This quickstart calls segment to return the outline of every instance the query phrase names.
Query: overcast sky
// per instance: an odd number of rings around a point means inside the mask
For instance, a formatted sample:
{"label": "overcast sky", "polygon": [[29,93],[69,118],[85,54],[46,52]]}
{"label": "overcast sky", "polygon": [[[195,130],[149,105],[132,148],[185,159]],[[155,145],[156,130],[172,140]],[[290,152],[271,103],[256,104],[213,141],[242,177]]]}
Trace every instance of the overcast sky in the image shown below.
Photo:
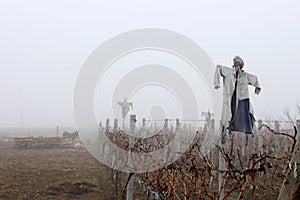
{"label": "overcast sky", "polygon": [[17,127],[21,125],[20,108],[20,102],[22,101],[25,127],[38,126],[54,126],[58,124],[68,126],[74,126],[72,106],[72,95],[76,78],[83,63],[92,51],[103,42],[115,35],[128,31],[140,28],[162,28],[176,31],[185,35],[197,42],[207,53],[215,64],[220,64],[231,66],[233,56],[239,55],[245,59],[245,70],[258,76],[262,87],[261,95],[257,96],[251,95],[256,118],[263,118],[267,115],[280,116],[284,108],[288,106],[293,110],[296,104],[300,102],[300,68],[299,63],[300,41],[300,4],[298,0],[266,1],[220,1],[215,0],[205,1],[193,0],[189,1],[169,0],[126,0],[112,1],[72,0],[48,1],[28,0],[24,1],[10,0],[1,0],[0,5],[0,127]]}

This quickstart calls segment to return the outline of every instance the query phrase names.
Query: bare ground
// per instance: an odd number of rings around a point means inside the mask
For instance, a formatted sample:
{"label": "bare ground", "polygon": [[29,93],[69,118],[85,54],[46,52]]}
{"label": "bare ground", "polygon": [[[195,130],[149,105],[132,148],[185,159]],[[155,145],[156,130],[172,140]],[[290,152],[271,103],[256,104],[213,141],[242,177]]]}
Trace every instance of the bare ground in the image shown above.
{"label": "bare ground", "polygon": [[[112,175],[112,170],[99,162],[88,153],[84,148],[76,149],[72,148],[64,149],[54,148],[56,149],[18,149],[10,147],[0,147],[0,200],[13,199],[108,199],[122,199],[122,189],[126,180],[126,173],[121,173],[116,193],[116,185]],[[145,195],[137,192],[134,199],[146,199]]]}

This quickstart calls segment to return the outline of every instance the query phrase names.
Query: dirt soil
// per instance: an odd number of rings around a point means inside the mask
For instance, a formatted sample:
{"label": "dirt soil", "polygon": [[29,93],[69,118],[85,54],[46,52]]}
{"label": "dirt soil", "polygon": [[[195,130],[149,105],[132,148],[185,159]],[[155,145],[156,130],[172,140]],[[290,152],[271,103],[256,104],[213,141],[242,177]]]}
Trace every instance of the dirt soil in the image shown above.
{"label": "dirt soil", "polygon": [[[112,177],[112,170],[99,162],[94,158],[83,148],[75,149],[76,148],[61,149],[57,148],[53,149],[18,149],[10,147],[4,147],[0,145],[0,200],[25,199],[103,199],[107,200],[114,199],[122,199],[122,189],[126,181],[126,173],[120,174],[119,183],[116,193],[116,186],[115,181]],[[146,199],[147,196],[137,191],[134,195],[135,199]]]}

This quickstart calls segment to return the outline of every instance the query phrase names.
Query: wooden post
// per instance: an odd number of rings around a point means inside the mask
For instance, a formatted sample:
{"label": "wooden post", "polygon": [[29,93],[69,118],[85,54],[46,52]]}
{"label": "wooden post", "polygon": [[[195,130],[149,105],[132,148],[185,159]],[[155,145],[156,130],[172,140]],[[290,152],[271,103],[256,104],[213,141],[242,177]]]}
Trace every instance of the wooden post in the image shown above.
{"label": "wooden post", "polygon": [[165,119],[164,121],[164,125],[162,131],[162,133],[164,137],[164,143],[165,145],[167,143],[166,139],[167,140],[168,124],[168,119]]}
{"label": "wooden post", "polygon": [[[262,129],[258,130],[260,127],[261,129],[262,121],[260,118],[258,121],[258,126],[256,127],[257,135],[257,139],[256,137],[257,142],[258,143],[253,145],[257,145],[257,153],[260,157],[264,151],[263,146],[263,142]],[[260,167],[262,162],[260,160],[258,163]],[[260,171],[259,176],[261,176],[264,174],[261,172]],[[254,153],[256,153],[255,151]]]}
{"label": "wooden post", "polygon": [[215,134],[215,120],[214,119],[210,119],[210,123],[209,121],[210,125],[211,133],[214,134]]}
{"label": "wooden post", "polygon": [[300,195],[300,164],[299,166],[300,160],[300,133],[299,135],[300,129],[300,119],[298,119],[296,120],[297,132],[298,132],[297,137],[297,141],[292,157],[290,162],[292,165],[291,164],[292,168],[286,175],[286,180],[284,180],[283,184],[280,190],[280,194],[279,195],[278,200],[284,200],[289,199],[288,194],[285,185],[286,183],[289,188],[293,200],[299,199]]}
{"label": "wooden post", "polygon": [[56,137],[58,137],[59,130],[59,126],[57,124],[56,131]]}
{"label": "wooden post", "polygon": [[142,124],[143,128],[145,128],[145,124],[146,120],[144,117],[142,120]]}
{"label": "wooden post", "polygon": [[[220,127],[219,131],[221,134],[220,143],[219,141],[219,145],[222,149],[224,146],[223,142],[225,139],[226,129],[224,128],[223,130],[223,125],[220,121]],[[225,162],[223,156],[222,158],[222,154],[219,150],[219,171],[224,171],[225,169]],[[221,190],[222,184],[222,177],[224,172],[219,172],[219,191]],[[220,195],[220,198],[218,199],[223,199],[224,195],[224,189],[223,189]]]}
{"label": "wooden post", "polygon": [[[128,163],[129,167],[133,167],[132,159],[131,155],[132,149],[134,146],[135,141],[134,134],[135,136],[135,131],[136,115],[130,115],[130,129],[129,144],[128,159]],[[133,176],[132,176],[129,181],[127,187],[127,200],[133,200],[133,191],[134,187],[133,182]]]}
{"label": "wooden post", "polygon": [[168,119],[165,119],[163,130],[164,143],[163,141],[165,148],[165,156],[164,154],[165,158],[165,162],[167,162],[168,158],[167,160],[168,156],[168,148],[166,146],[168,143]]}
{"label": "wooden post", "polygon": [[[274,144],[275,148],[274,149],[276,158],[277,156],[278,158],[278,152],[280,152],[280,137],[281,139],[280,135],[274,135]],[[275,121],[275,132],[278,132],[276,133],[280,132],[280,125],[278,121]]]}
{"label": "wooden post", "polygon": [[[210,119],[210,125],[211,129],[210,127],[211,133],[211,134],[214,138],[215,137],[215,133],[216,135],[215,130],[215,120],[214,119]],[[209,154],[210,152],[210,158],[213,163],[214,156],[213,155],[212,149],[214,148],[210,147]]]}
{"label": "wooden post", "polygon": [[[106,119],[105,133],[108,134],[109,132],[110,124],[110,120],[108,119]],[[105,149],[106,143],[102,143],[102,152],[104,159],[105,157],[106,153],[105,155]],[[102,137],[103,137],[101,133],[101,138],[100,137],[101,141],[103,138]]]}
{"label": "wooden post", "polygon": [[110,132],[109,131],[110,124],[109,126],[110,123],[110,120],[108,119],[106,119],[106,133]]}
{"label": "wooden post", "polygon": [[178,117],[176,120],[175,135],[177,136],[178,133],[179,135],[179,139],[176,141],[177,145],[178,152],[181,152],[181,149],[180,151],[181,147],[181,140],[182,142],[180,135],[181,137],[179,130],[180,132],[180,123]]}
{"label": "wooden post", "polygon": [[186,135],[187,130],[187,126],[185,122],[183,125],[183,131],[185,134]]}
{"label": "wooden post", "polygon": [[280,128],[280,125],[278,121],[275,121],[275,132],[279,132]]}
{"label": "wooden post", "polygon": [[177,117],[176,122],[176,131],[178,131],[180,127],[179,119]]}
{"label": "wooden post", "polygon": [[[263,145],[263,143],[262,130],[261,128],[258,132],[258,152],[263,153],[264,152]],[[258,120],[258,128],[260,128],[262,124],[262,120],[260,120],[262,119]]]}
{"label": "wooden post", "polygon": [[[116,118],[114,119],[113,134],[113,143],[116,143],[117,136],[118,126],[118,119]],[[116,156],[116,149],[114,144],[113,155],[113,163],[115,167],[116,158],[117,154]]]}
{"label": "wooden post", "polygon": [[102,124],[103,123],[99,122],[98,131],[98,145],[101,139],[102,139],[102,133],[103,129]]}
{"label": "wooden post", "polygon": [[247,140],[246,142],[247,135],[244,133],[243,132],[241,136],[242,140],[242,156],[245,156],[245,152],[246,146]]}
{"label": "wooden post", "polygon": [[[114,145],[113,150],[113,164],[115,172],[115,190],[116,200],[118,197],[118,188],[119,176],[119,172],[115,170],[117,166],[117,159],[118,161],[117,156],[118,158],[117,150],[115,149],[119,148]],[[117,144],[116,143],[118,127],[118,120],[116,117],[114,120],[113,137],[113,143]]]}
{"label": "wooden post", "polygon": [[[117,134],[118,126],[118,120],[116,117],[114,120],[114,129],[113,127],[114,138],[115,140],[115,135]],[[115,142],[115,141],[114,140],[114,142]]]}
{"label": "wooden post", "polygon": [[164,122],[163,131],[164,139],[167,139],[168,129],[168,119],[165,119]]}
{"label": "wooden post", "polygon": [[146,120],[144,117],[142,120],[142,137],[145,138],[146,138],[147,134],[145,126],[146,122]]}

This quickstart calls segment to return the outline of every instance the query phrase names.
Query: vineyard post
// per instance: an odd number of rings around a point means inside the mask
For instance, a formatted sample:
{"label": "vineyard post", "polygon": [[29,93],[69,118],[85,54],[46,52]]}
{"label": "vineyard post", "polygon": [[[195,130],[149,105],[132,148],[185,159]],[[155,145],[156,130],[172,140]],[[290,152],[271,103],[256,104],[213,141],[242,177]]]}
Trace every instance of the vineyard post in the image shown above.
{"label": "vineyard post", "polygon": [[[102,124],[103,123],[99,122],[98,131],[98,141],[99,145],[102,137],[101,133],[102,135],[103,126],[102,128]],[[102,151],[102,153],[103,153],[103,152]]]}
{"label": "vineyard post", "polygon": [[115,144],[116,134],[117,136],[118,124],[118,120],[116,117],[114,120],[114,126],[113,130],[114,136],[114,141],[113,141]]}
{"label": "vineyard post", "polygon": [[[135,131],[136,115],[130,115],[130,126],[129,143],[128,160],[128,164],[132,169],[133,165],[132,160],[132,156],[131,154],[133,146],[134,148],[135,137],[134,139]],[[127,188],[127,200],[133,200],[133,177],[132,175],[128,183]],[[128,176],[130,176],[130,173],[128,173]]]}
{"label": "vineyard post", "polygon": [[[214,119],[210,119],[210,125],[211,129],[210,127],[211,133],[211,135],[214,137],[216,133],[215,130],[215,120]],[[214,157],[213,156],[214,153],[213,152],[209,152],[211,156],[210,157],[211,161],[213,162]],[[211,146],[210,149],[212,149]]]}
{"label": "vineyard post", "polygon": [[106,119],[106,133],[110,132],[109,131],[109,125],[110,127],[109,123],[110,125],[110,120],[108,119]]}
{"label": "vineyard post", "polygon": [[[165,145],[169,144],[168,143],[168,119],[165,119],[163,130],[164,144]],[[167,162],[168,154],[168,148],[165,148],[165,162]]]}
{"label": "vineyard post", "polygon": [[102,128],[102,124],[103,123],[99,122],[99,129],[102,130],[103,126]]}
{"label": "vineyard post", "polygon": [[300,193],[300,165],[299,167],[300,159],[300,136],[299,132],[300,128],[300,119],[297,119],[296,122],[297,133],[296,140],[297,140],[295,148],[291,159],[290,162],[292,164],[291,167],[292,168],[286,176],[279,193],[278,200],[284,200],[289,199],[287,189],[288,188],[292,197],[292,199],[299,199]]}
{"label": "vineyard post", "polygon": [[56,137],[58,137],[59,130],[59,126],[57,124],[56,131]]}
{"label": "vineyard post", "polygon": [[[109,133],[110,121],[109,119],[106,119],[106,125],[105,130],[107,135]],[[106,154],[105,153],[105,144],[103,144],[102,147],[102,153],[105,159],[105,155],[108,155]]]}
{"label": "vineyard post", "polygon": [[[177,117],[176,122],[175,135],[179,134],[180,129],[180,125],[179,120]],[[181,144],[181,139],[178,140],[180,141],[176,141],[177,143],[178,152],[180,152]]]}
{"label": "vineyard post", "polygon": [[[275,149],[274,148],[275,152],[275,156],[278,157],[278,153],[280,145],[279,146],[280,136],[279,134],[277,137],[274,137],[274,141]],[[278,121],[275,121],[275,132],[278,133],[279,133],[280,129],[280,125]]]}
{"label": "vineyard post", "polygon": [[[113,137],[113,143],[116,144],[117,135],[118,127],[118,120],[116,117],[114,120]],[[118,198],[118,189],[119,175],[118,171],[116,171],[115,178],[115,190],[116,198]],[[117,154],[116,148],[114,145],[113,154],[113,164],[114,168],[116,168],[117,160],[118,155]]]}
{"label": "vineyard post", "polygon": [[245,134],[241,134],[242,142],[242,156],[245,156],[245,149],[247,141],[246,142],[246,137],[249,137]]}
{"label": "vineyard post", "polygon": [[[262,133],[262,129],[259,129],[258,132],[258,151],[261,155],[264,151],[263,148],[263,140]],[[260,118],[258,121],[258,128],[260,128],[262,124],[262,120]]]}
{"label": "vineyard post", "polygon": [[[225,162],[222,155],[222,153],[219,149],[218,155],[219,153],[219,192],[222,188],[222,191],[220,195],[219,199],[223,199],[224,195],[224,191],[222,187],[222,180],[223,174],[225,170]],[[223,125],[221,121],[220,120],[220,125],[219,132],[221,132],[221,139],[219,141],[219,146],[223,149],[224,146],[223,141],[226,139],[222,137],[225,137],[226,130],[227,129],[223,128]]]}
{"label": "vineyard post", "polygon": [[142,120],[142,137],[145,138],[147,134],[146,133],[145,125],[146,121],[146,120],[144,117]]}
{"label": "vineyard post", "polygon": [[146,120],[144,117],[142,120],[142,127],[145,128],[145,124]]}
{"label": "vineyard post", "polygon": [[165,119],[164,124],[163,131],[164,139],[166,140],[167,139],[168,125],[168,119]]}
{"label": "vineyard post", "polygon": [[[264,152],[263,146],[263,142],[262,129],[260,129],[259,128],[262,126],[262,121],[260,118],[258,121],[258,127],[257,127],[259,130],[258,131],[257,135],[258,133],[257,138],[258,136],[258,147],[257,151],[260,157]],[[262,173],[260,173],[260,176],[262,176]],[[261,164],[261,162],[258,163]]]}
{"label": "vineyard post", "polygon": [[176,131],[178,131],[180,126],[178,117],[176,120]]}
{"label": "vineyard post", "polygon": [[[117,136],[118,124],[118,120],[116,117],[114,120],[113,135],[113,142],[115,145]],[[114,148],[113,151],[113,164],[115,167],[116,162],[115,164],[116,160],[116,148]]]}
{"label": "vineyard post", "polygon": [[187,131],[187,126],[185,122],[183,125],[183,130],[182,130],[185,134]]}

